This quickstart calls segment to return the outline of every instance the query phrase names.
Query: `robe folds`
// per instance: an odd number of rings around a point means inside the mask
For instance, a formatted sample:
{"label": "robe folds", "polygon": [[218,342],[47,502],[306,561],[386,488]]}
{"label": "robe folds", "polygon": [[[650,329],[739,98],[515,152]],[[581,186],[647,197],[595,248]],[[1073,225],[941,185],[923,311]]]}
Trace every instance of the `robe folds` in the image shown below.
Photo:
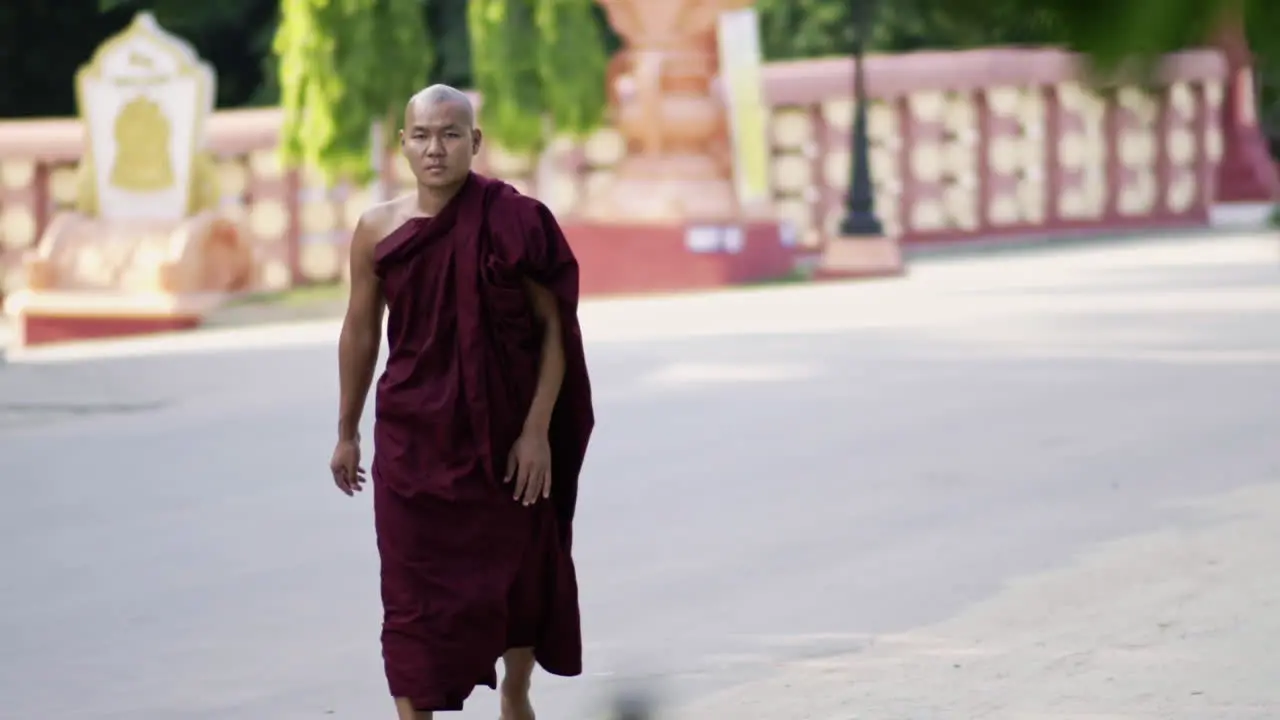
{"label": "robe folds", "polygon": [[[595,419],[578,317],[578,265],[555,219],[542,204],[502,182],[472,173],[456,196],[436,217],[412,219],[378,243],[374,265],[387,305],[388,360],[376,388],[373,489],[384,611],[382,647],[391,695],[410,699],[418,711],[459,711],[476,685],[496,686],[495,664],[508,648],[533,647],[538,664],[551,673],[568,677],[582,673],[582,648],[576,576],[570,552],[579,474]],[[566,370],[550,427],[552,497],[526,508],[513,498],[514,486],[502,483],[509,451],[521,432],[537,385],[543,333],[522,282],[524,277],[552,291],[561,311]]]}

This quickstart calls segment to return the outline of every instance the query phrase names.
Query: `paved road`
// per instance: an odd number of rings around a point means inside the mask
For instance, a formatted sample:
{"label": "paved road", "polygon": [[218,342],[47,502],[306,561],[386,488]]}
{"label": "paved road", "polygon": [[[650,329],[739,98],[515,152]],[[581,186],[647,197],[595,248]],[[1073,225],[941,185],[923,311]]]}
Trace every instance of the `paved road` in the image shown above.
{"label": "paved road", "polygon": [[[586,718],[619,686],[638,681],[698,717],[796,719],[1009,717],[1258,718],[1280,716],[1280,620],[1280,307],[1280,254],[1273,240],[1233,237],[923,262],[908,281],[718,293],[695,298],[595,303],[584,309],[601,419],[586,474],[576,549],[583,586],[589,677],[577,682],[539,680],[544,718]],[[367,497],[351,502],[330,489],[325,476],[335,408],[333,324],[316,323],[48,353],[0,369],[0,570],[0,718],[292,720],[387,717],[377,646],[376,568]],[[481,691],[461,719],[495,717],[492,696]]]}

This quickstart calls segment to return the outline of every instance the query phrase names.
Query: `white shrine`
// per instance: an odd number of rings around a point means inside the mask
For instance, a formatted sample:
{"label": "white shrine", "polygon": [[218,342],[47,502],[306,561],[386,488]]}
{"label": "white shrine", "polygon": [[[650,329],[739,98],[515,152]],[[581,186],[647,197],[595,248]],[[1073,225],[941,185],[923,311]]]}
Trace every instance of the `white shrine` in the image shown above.
{"label": "white shrine", "polygon": [[5,311],[16,319],[21,343],[30,344],[192,327],[232,294],[249,288],[253,269],[252,252],[238,223],[220,212],[215,168],[205,149],[207,124],[213,112],[216,84],[214,72],[186,41],[162,29],[150,13],[143,12],[121,33],[105,41],[76,76],[76,97],[85,131],[77,209],[55,216],[26,263],[27,288],[6,298]]}
{"label": "white shrine", "polygon": [[86,127],[89,164],[98,217],[105,220],[149,219],[178,221],[186,217],[191,209],[196,155],[204,149],[205,126],[214,109],[215,81],[213,70],[199,58],[189,44],[159,27],[151,13],[140,13],[127,31],[103,44],[91,62],[76,75],[77,96]]}

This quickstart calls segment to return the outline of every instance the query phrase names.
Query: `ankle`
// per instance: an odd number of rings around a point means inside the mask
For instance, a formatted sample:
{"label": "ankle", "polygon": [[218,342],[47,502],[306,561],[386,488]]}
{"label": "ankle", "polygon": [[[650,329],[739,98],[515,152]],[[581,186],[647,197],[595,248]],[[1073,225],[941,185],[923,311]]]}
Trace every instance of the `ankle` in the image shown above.
{"label": "ankle", "polygon": [[524,702],[528,700],[530,691],[531,683],[505,679],[501,682],[500,691],[503,698],[507,700]]}
{"label": "ankle", "polygon": [[524,699],[528,698],[530,691],[530,685],[527,683],[510,683],[504,682],[501,686],[501,692],[503,696],[513,699]]}

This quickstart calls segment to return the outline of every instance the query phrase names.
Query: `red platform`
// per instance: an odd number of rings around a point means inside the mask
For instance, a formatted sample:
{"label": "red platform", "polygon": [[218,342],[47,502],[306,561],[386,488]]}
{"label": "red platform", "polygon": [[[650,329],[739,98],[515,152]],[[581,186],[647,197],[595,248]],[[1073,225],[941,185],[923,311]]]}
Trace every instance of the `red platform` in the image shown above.
{"label": "red platform", "polygon": [[751,222],[739,224],[691,223],[687,225],[670,225],[635,223],[598,223],[567,220],[562,226],[581,267],[581,292],[585,295],[603,295],[707,289],[786,278],[795,271],[797,257],[794,242],[786,238],[778,222]]}
{"label": "red platform", "polygon": [[19,346],[35,346],[69,341],[96,340],[134,336],[193,329],[200,325],[200,317],[126,317],[64,316],[25,316],[19,319],[18,332]]}
{"label": "red platform", "polygon": [[103,339],[191,329],[199,326],[204,316],[227,297],[222,294],[194,294],[183,296],[164,294],[129,295],[100,293],[52,292],[37,293],[24,290],[6,298],[5,310],[14,322],[17,345],[23,347],[70,341]]}

